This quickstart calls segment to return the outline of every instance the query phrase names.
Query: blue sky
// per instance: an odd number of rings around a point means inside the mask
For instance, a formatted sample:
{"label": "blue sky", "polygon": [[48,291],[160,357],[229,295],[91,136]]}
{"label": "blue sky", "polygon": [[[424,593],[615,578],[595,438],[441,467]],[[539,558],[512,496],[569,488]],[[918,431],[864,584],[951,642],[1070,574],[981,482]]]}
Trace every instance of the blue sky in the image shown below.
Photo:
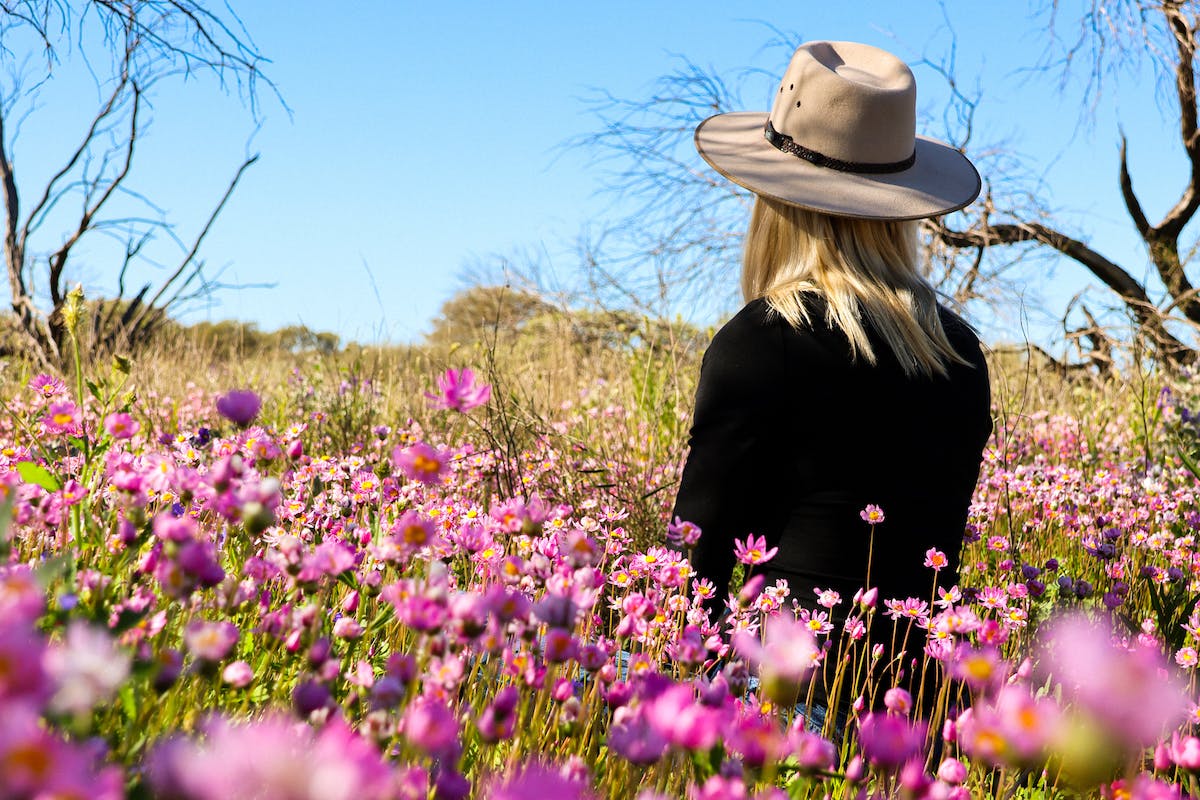
{"label": "blue sky", "polygon": [[[185,239],[197,228],[247,150],[262,153],[210,236],[202,258],[228,282],[275,286],[222,291],[189,317],[253,319],[266,329],[300,323],[360,340],[411,341],[427,330],[441,303],[462,286],[463,266],[494,256],[541,249],[564,274],[573,268],[572,243],[581,228],[611,212],[612,197],[597,196],[601,176],[586,152],[562,150],[563,142],[597,127],[583,98],[598,87],[626,97],[643,97],[654,79],[672,69],[679,53],[724,72],[755,65],[773,73],[785,66],[787,54],[763,46],[773,35],[768,25],[808,38],[854,39],[886,47],[909,59],[944,53],[951,42],[936,2],[908,0],[885,2],[596,2],[421,3],[362,0],[332,6],[307,0],[235,2],[292,114],[264,95],[258,126],[237,96],[221,93],[203,78],[160,84],[153,98],[152,121],[131,184],[168,213]],[[1053,80],[1020,72],[1037,62],[1047,42],[1025,2],[949,4],[958,38],[958,74],[985,87],[976,142],[1000,142],[1030,155],[1029,167],[1047,180],[1044,199],[1113,258],[1143,269],[1145,260],[1123,216],[1115,190],[1117,123],[1129,134],[1133,172],[1151,215],[1165,211],[1181,187],[1181,156],[1152,97],[1130,90],[1103,107],[1093,128],[1078,128],[1078,102],[1057,95]],[[45,87],[15,146],[19,175],[30,187],[57,164],[95,94],[69,59],[54,84]],[[111,252],[98,242],[81,251],[74,275],[92,294],[112,291]],[[1080,268],[1065,264],[1026,277],[1053,300],[1068,297],[1083,286]],[[940,109],[943,86],[927,68],[916,68],[922,106]],[[1012,318],[987,321],[991,339],[1021,339]]]}

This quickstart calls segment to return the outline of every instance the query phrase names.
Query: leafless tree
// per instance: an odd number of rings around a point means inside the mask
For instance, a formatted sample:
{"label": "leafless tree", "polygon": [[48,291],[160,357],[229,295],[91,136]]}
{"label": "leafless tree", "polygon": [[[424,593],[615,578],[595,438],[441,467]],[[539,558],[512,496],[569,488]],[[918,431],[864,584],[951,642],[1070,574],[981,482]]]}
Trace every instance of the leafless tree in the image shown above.
{"label": "leafless tree", "polygon": [[[258,156],[248,154],[198,232],[185,240],[152,204],[130,186],[149,102],[160,83],[171,79],[208,78],[241,96],[254,111],[261,87],[275,88],[261,70],[264,60],[229,4],[196,0],[0,0],[0,65],[6,73],[0,96],[0,194],[3,200],[3,247],[13,311],[31,357],[46,365],[63,365],[68,334],[62,313],[68,297],[69,268],[81,242],[100,235],[115,238],[124,248],[124,258],[114,267],[117,296],[96,307],[94,348],[113,350],[144,342],[173,306],[213,287],[198,258],[200,248],[237,184]],[[60,165],[43,184],[18,175],[12,151],[27,115],[37,112],[38,94],[70,58],[82,60],[94,80],[100,101],[80,131],[62,133],[64,148]],[[151,262],[146,246],[160,237],[173,241],[180,255],[173,263]],[[134,264],[155,263],[164,277],[136,288],[126,286]],[[129,199],[142,206],[147,213],[127,212]]]}

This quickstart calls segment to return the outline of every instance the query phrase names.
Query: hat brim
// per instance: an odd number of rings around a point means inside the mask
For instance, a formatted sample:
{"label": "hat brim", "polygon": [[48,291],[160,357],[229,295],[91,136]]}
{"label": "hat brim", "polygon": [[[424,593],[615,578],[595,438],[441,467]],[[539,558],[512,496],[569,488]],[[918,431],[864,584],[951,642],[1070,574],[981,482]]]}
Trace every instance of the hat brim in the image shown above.
{"label": "hat brim", "polygon": [[839,216],[875,219],[909,220],[939,216],[965,207],[977,197],[981,188],[981,177],[968,159],[955,148],[936,140],[917,136],[913,166],[893,173],[852,173],[819,166],[777,149],[766,140],[763,133],[768,114],[764,112],[735,112],[713,116],[702,122],[695,132],[695,144],[701,156],[721,175],[754,193],[792,205]]}

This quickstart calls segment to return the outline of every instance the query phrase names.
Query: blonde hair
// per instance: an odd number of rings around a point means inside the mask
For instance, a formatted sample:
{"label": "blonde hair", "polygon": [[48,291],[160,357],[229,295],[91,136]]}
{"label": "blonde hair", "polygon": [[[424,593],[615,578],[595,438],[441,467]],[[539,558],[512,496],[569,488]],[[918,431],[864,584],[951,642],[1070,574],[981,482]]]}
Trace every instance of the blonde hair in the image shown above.
{"label": "blonde hair", "polygon": [[946,375],[949,363],[969,364],[952,347],[941,324],[935,291],[919,274],[917,223],[908,221],[872,220],[836,217],[757,197],[745,240],[741,288],[746,302],[760,298],[798,330],[812,324],[804,300],[808,294],[825,298],[827,323],[841,330],[849,341],[852,356],[874,364],[878,361],[863,322],[873,328],[894,354],[906,375]]}

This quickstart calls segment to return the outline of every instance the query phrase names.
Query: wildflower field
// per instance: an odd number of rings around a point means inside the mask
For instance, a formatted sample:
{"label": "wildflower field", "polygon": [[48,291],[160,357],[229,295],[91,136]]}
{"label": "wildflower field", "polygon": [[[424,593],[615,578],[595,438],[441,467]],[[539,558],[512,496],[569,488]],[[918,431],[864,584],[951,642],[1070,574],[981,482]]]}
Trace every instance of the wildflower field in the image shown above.
{"label": "wildflower field", "polygon": [[[857,596],[791,597],[785,585],[763,585],[749,563],[722,619],[710,619],[699,605],[710,590],[691,573],[686,550],[704,532],[668,517],[684,450],[695,359],[672,362],[635,352],[605,379],[532,372],[518,377],[466,348],[404,380],[367,377],[351,364],[296,358],[290,369],[215,386],[157,387],[152,376],[178,364],[85,367],[70,375],[4,373],[0,452],[0,798],[348,799],[421,798],[1047,798],[1062,797],[1171,798],[1200,795],[1196,668],[1200,646],[1197,467],[1200,456],[1200,383],[1131,369],[1123,382],[1074,384],[998,365],[995,434],[987,450],[957,576],[935,549],[926,554],[930,593],[918,598],[879,597],[867,575]],[[924,649],[903,671],[932,673],[933,698],[918,698],[881,680],[891,653],[868,643],[881,628]],[[887,537],[887,508],[863,509],[863,537]],[[533,402],[522,387],[556,383],[554,403]],[[843,718],[811,701],[818,689],[849,709]],[[738,543],[744,562],[764,558],[754,541]]]}

